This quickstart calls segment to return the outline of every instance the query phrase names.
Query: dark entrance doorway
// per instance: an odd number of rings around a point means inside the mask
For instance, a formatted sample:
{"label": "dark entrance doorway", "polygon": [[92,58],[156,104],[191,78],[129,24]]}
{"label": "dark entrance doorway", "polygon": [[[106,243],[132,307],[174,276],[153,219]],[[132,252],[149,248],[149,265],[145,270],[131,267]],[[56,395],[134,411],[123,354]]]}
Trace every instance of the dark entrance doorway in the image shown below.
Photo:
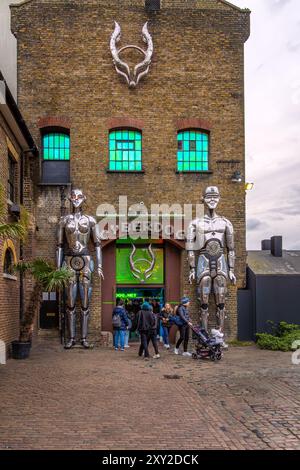
{"label": "dark entrance doorway", "polygon": [[42,329],[57,329],[59,325],[59,310],[58,305],[57,296],[56,292],[43,292],[43,300],[41,304],[40,311],[40,316],[39,327]]}
{"label": "dark entrance doorway", "polygon": [[132,330],[130,333],[129,341],[134,341],[139,340],[139,337],[135,330],[136,330],[137,320],[137,315],[141,308],[141,306],[144,301],[148,301],[150,302],[155,299],[159,302],[162,307],[164,304],[165,298],[164,291],[165,293],[164,287],[155,286],[151,287],[141,285],[143,286],[133,286],[131,287],[117,286],[116,291],[116,302],[120,299],[124,300],[125,304],[125,308],[128,314],[132,321]]}
{"label": "dark entrance doorway", "polygon": [[156,287],[143,286],[125,287],[117,287],[116,292],[116,299],[123,299],[125,303],[136,301],[141,303],[147,299],[151,300],[154,299],[158,300],[162,305],[164,302],[164,288],[155,286]]}

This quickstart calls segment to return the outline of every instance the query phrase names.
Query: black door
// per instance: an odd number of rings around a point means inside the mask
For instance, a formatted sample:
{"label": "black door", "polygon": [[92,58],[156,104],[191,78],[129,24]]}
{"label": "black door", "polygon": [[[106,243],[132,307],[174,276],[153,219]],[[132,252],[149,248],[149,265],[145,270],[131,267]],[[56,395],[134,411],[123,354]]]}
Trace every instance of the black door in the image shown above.
{"label": "black door", "polygon": [[59,311],[57,298],[56,293],[50,292],[52,293],[43,293],[43,300],[41,304],[40,313],[40,325],[39,325],[41,329],[51,329],[59,327]]}

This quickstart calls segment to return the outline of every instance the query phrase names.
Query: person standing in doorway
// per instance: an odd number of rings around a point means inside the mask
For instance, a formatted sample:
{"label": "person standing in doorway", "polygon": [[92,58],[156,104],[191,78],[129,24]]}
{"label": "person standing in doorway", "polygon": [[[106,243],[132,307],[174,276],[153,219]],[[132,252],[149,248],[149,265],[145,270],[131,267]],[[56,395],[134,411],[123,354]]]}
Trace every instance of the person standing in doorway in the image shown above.
{"label": "person standing in doorway", "polygon": [[130,317],[129,312],[125,310],[126,315],[127,317],[128,323],[127,327],[125,331],[125,336],[124,347],[126,348],[130,348],[129,341],[130,333],[132,326],[132,321]]}
{"label": "person standing in doorway", "polygon": [[180,318],[178,325],[180,336],[177,342],[175,347],[174,352],[177,356],[179,353],[179,348],[182,342],[183,342],[184,351],[182,355],[185,356],[191,356],[192,354],[188,352],[188,347],[190,327],[192,324],[190,320],[188,308],[190,304],[190,301],[188,297],[183,297],[179,306],[176,313]]}
{"label": "person standing in doorway", "polygon": [[138,319],[137,328],[140,334],[141,342],[139,350],[139,354],[140,358],[144,352],[145,359],[149,359],[149,354],[148,345],[151,339],[155,350],[155,354],[154,358],[156,359],[160,357],[157,346],[156,337],[156,318],[152,310],[152,306],[148,302],[144,302],[138,315]]}
{"label": "person standing in doorway", "polygon": [[172,308],[170,304],[166,303],[164,307],[162,308],[161,312],[160,317],[162,328],[162,333],[164,345],[165,348],[168,349],[170,348],[169,341],[169,333],[171,325],[169,319],[171,315],[172,317],[174,313]]}
{"label": "person standing in doorway", "polygon": [[118,351],[120,344],[120,350],[124,352],[125,342],[125,332],[127,329],[129,324],[126,312],[124,306],[124,302],[122,299],[117,301],[117,306],[114,308],[112,316],[113,332],[113,341],[115,350]]}
{"label": "person standing in doorway", "polygon": [[160,339],[160,318],[161,308],[159,303],[155,298],[152,302],[153,313],[156,315],[157,321],[157,339]]}

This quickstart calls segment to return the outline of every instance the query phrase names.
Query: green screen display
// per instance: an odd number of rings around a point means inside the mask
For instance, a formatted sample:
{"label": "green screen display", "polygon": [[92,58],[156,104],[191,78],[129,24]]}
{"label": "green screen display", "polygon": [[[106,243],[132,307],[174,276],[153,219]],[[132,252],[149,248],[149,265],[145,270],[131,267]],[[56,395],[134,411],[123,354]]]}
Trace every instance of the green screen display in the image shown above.
{"label": "green screen display", "polygon": [[[163,248],[156,248],[152,247],[152,255],[149,250],[149,246],[143,247],[136,247],[135,253],[133,253],[133,246],[126,247],[116,247],[116,280],[117,284],[164,284],[164,263]],[[132,255],[132,267],[130,261],[130,255]],[[155,262],[153,258],[154,254]]]}

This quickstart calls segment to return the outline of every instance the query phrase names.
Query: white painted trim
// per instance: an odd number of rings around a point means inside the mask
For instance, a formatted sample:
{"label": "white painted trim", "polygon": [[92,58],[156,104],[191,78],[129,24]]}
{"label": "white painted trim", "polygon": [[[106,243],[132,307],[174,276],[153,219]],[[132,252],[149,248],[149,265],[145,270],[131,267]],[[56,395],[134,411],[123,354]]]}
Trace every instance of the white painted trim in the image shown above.
{"label": "white painted trim", "polygon": [[12,275],[5,273],[3,273],[3,278],[10,280],[16,281],[18,280],[17,276]]}

